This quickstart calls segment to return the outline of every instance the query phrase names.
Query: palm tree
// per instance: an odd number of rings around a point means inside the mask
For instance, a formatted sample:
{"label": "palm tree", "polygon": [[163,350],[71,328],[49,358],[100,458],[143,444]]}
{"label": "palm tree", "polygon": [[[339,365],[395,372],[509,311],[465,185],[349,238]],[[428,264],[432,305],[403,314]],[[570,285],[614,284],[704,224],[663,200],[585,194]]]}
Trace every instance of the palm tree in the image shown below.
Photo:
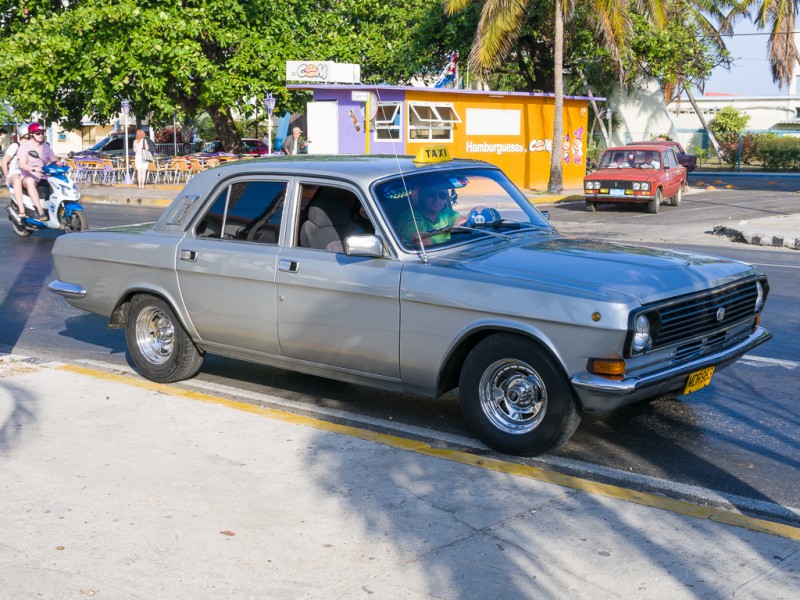
{"label": "palm tree", "polygon": [[[494,67],[513,50],[529,7],[535,0],[480,0],[483,6],[469,60],[471,69],[480,74]],[[554,28],[554,127],[548,192],[559,193],[563,188],[561,155],[559,151],[563,134],[563,73],[564,25],[569,5],[563,0],[553,0]],[[619,49],[624,47],[624,35],[629,25],[627,17],[628,0],[591,0],[598,17],[596,21],[599,31],[615,58],[619,58]],[[452,15],[464,9],[471,0],[443,0],[446,14]]]}
{"label": "palm tree", "polygon": [[733,16],[738,16],[754,5],[758,6],[755,19],[755,23],[759,29],[769,29],[768,47],[769,59],[773,81],[782,86],[788,86],[794,75],[794,67],[800,60],[800,54],[794,40],[795,25],[796,17],[800,8],[800,0],[744,0],[743,9],[735,12]]}

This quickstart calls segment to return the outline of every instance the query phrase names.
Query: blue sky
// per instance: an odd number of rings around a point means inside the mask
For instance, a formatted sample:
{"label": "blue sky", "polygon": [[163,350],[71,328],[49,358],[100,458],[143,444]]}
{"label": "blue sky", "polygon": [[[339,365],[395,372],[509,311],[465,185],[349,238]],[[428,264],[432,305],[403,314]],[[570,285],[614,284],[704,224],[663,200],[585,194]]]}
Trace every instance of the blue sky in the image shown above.
{"label": "blue sky", "polygon": [[763,96],[784,95],[788,93],[788,88],[781,89],[772,82],[766,45],[768,40],[766,31],[758,31],[755,26],[748,20],[737,24],[734,36],[724,38],[727,47],[733,58],[733,64],[729,72],[722,68],[715,69],[705,86],[705,92],[729,93],[745,96]]}

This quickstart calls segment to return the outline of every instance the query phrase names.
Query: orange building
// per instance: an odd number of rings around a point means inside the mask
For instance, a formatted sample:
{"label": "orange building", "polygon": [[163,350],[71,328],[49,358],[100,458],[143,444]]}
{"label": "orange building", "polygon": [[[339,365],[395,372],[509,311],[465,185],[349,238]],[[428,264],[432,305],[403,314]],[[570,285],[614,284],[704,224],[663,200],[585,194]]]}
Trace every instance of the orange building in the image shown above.
{"label": "orange building", "polygon": [[516,92],[504,92],[391,86],[311,84],[287,85],[289,90],[311,90],[315,96],[307,106],[307,138],[312,141],[308,152],[318,154],[416,154],[422,145],[446,145],[452,157],[480,159],[499,166],[521,189],[545,189],[549,179],[551,153],[555,145],[563,160],[563,182],[565,187],[581,187],[585,173],[588,111],[588,97],[565,97],[563,116],[563,140],[553,145],[554,98],[552,94]]}

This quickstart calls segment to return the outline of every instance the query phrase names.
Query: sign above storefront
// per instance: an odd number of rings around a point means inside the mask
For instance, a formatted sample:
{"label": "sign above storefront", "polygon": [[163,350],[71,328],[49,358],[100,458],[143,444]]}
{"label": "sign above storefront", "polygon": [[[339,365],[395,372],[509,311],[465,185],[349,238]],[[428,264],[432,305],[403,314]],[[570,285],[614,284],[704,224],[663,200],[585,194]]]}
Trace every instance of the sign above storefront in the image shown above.
{"label": "sign above storefront", "polygon": [[308,83],[312,82],[319,83],[347,83],[351,84],[360,83],[360,65],[356,64],[338,63],[331,61],[286,61],[286,76],[287,82],[294,81]]}

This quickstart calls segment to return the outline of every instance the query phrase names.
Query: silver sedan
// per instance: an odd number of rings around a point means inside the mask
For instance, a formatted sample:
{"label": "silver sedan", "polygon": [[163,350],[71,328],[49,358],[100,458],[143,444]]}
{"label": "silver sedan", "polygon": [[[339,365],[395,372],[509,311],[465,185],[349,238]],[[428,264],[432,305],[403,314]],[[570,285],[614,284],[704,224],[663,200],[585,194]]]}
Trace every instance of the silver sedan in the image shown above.
{"label": "silver sedan", "polygon": [[496,450],[524,455],[546,452],[568,441],[585,410],[606,410],[664,393],[689,393],[710,383],[713,374],[772,336],[757,324],[768,293],[767,278],[754,266],[722,258],[572,238],[559,234],[498,168],[480,161],[453,160],[426,163],[407,157],[311,157],[262,158],[228,164],[197,174],[155,224],[76,233],[60,237],[52,249],[57,277],[49,287],[76,307],[108,317],[110,326],[124,329],[131,360],[142,376],[163,383],[194,377],[206,352],[367,385],[434,396],[458,387],[464,414],[477,435]]}

